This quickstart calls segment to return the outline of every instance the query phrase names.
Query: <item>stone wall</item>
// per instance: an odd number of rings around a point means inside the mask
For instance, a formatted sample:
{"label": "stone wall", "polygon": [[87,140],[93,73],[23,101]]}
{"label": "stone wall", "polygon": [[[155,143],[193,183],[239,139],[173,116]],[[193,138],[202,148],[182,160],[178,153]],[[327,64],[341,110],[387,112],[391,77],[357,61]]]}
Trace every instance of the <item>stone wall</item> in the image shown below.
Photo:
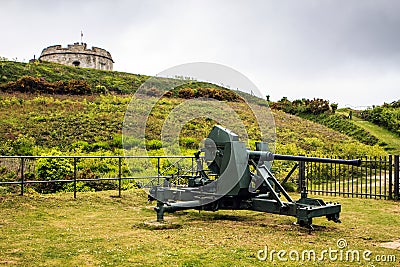
{"label": "stone wall", "polygon": [[86,43],[75,43],[72,45],[69,44],[67,48],[63,48],[59,45],[50,46],[44,49],[43,50],[39,59],[45,61],[53,62],[66,65],[73,66],[77,66],[85,68],[92,68],[102,70],[112,70],[114,62],[109,52],[103,49],[96,47],[92,47],[92,49],[87,49]]}

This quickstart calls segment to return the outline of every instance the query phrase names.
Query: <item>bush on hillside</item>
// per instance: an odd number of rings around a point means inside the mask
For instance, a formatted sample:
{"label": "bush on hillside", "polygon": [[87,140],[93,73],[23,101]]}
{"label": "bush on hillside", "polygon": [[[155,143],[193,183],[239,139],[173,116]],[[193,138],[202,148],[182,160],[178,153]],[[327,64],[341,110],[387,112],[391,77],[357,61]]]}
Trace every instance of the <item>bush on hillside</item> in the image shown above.
{"label": "bush on hillside", "polygon": [[220,101],[239,102],[244,102],[244,101],[239,95],[234,92],[230,90],[211,88],[206,88],[200,87],[195,89],[191,88],[184,88],[178,89],[175,93],[171,92],[167,92],[164,96],[171,97],[176,96],[180,98],[186,99],[201,98],[212,98]]}
{"label": "bush on hillside", "polygon": [[76,80],[72,79],[67,82],[63,81],[49,82],[42,78],[33,77],[29,76],[24,76],[14,82],[9,82],[4,84],[0,84],[0,91],[11,93],[17,92],[26,93],[41,93],[50,94],[73,95],[82,95],[94,93],[89,85],[86,81],[82,80]]}
{"label": "bush on hillside", "polygon": [[295,100],[292,102],[285,97],[277,102],[271,103],[271,108],[277,110],[281,110],[287,113],[296,115],[303,114],[312,114],[316,115],[326,113],[330,111],[329,101],[317,98],[311,99],[313,100],[307,99]]}

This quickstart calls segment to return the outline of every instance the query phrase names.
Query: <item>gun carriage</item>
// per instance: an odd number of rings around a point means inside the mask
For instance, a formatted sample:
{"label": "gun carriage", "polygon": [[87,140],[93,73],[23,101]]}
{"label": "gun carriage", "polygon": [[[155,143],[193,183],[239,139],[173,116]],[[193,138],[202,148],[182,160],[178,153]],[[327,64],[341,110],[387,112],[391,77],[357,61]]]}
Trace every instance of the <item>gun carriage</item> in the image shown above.
{"label": "gun carriage", "polygon": [[[262,142],[256,143],[256,150],[252,151],[245,147],[245,143],[240,141],[238,135],[220,126],[216,125],[210,132],[203,148],[196,153],[197,170],[195,175],[182,177],[187,180],[187,184],[183,186],[173,186],[166,180],[164,184],[154,186],[150,189],[149,196],[150,200],[158,200],[155,209],[157,213],[157,221],[163,221],[164,213],[188,209],[193,209],[210,211],[225,210],[251,210],[284,215],[296,217],[298,225],[312,228],[312,218],[325,216],[329,221],[340,222],[339,217],[341,210],[341,205],[337,203],[326,203],[321,199],[308,198],[306,188],[302,189],[300,200],[293,200],[277,179],[273,175],[270,169],[272,160],[285,160],[342,164],[359,166],[362,160],[346,160],[274,154],[268,150],[268,143]],[[203,159],[208,167],[203,169]]]}

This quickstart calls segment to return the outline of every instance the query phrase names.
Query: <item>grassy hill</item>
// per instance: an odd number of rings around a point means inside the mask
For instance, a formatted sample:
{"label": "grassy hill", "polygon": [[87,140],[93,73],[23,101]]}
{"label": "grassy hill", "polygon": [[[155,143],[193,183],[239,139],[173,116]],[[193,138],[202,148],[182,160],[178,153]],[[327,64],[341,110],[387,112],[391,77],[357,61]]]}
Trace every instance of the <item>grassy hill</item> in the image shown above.
{"label": "grassy hill", "polygon": [[370,133],[378,138],[380,141],[385,150],[392,154],[400,154],[400,137],[396,134],[384,128],[370,122],[362,119],[355,116],[353,116],[353,120],[355,124],[363,128]]}
{"label": "grassy hill", "polygon": [[[368,136],[373,136],[377,140],[377,144],[386,150],[389,154],[400,154],[400,136],[394,131],[388,130],[386,127],[380,126],[370,121],[365,120],[360,115],[364,112],[356,111],[352,110],[352,120],[347,119],[347,121],[357,127],[362,129],[368,133]],[[337,112],[337,115],[343,117],[347,117],[351,109],[345,108],[347,109],[342,109]]]}
{"label": "grassy hill", "polygon": [[[130,100],[129,96],[102,95],[81,97],[77,96],[40,96],[21,94],[3,94],[0,98],[0,153],[4,155],[11,154],[47,154],[52,147],[69,154],[80,153],[89,153],[111,151],[116,154],[121,154],[121,133],[125,111]],[[277,129],[277,153],[302,154],[313,153],[318,154],[351,155],[378,155],[385,152],[378,147],[365,145],[347,136],[316,123],[279,111],[274,111],[274,115]],[[148,132],[147,136],[149,140],[159,140],[163,121],[168,113],[162,113],[173,108],[185,100],[179,99],[166,99],[159,106],[159,114],[151,114],[148,123]],[[196,145],[210,130],[213,124],[201,119],[187,124],[183,131],[182,138],[194,138]],[[228,103],[236,110],[245,110],[244,103]],[[253,125],[252,116],[245,117],[244,121],[247,126]],[[255,135],[249,137],[255,140]],[[194,145],[188,145],[188,149]]]}
{"label": "grassy hill", "polygon": [[[22,76],[39,77],[49,82],[68,81],[72,79],[85,81],[92,87],[104,86],[107,90],[105,94],[95,94],[78,96],[74,95],[46,95],[15,93],[1,93],[0,98],[0,154],[6,155],[23,154],[49,154],[54,149],[65,154],[77,154],[104,153],[123,154],[121,143],[122,138],[121,133],[124,114],[131,98],[131,94],[149,77],[142,75],[77,68],[50,63],[34,63],[0,62],[0,77],[3,84],[16,81]],[[383,150],[378,147],[363,144],[345,135],[323,126],[280,111],[273,111],[277,128],[277,152],[297,155],[310,153],[317,154],[329,154],[342,156],[377,155],[386,154]],[[147,125],[148,129],[146,135],[149,140],[159,140],[163,122],[170,111],[185,100],[180,98],[164,98],[158,104],[158,108],[151,113]],[[200,119],[186,123],[181,138],[185,138],[191,142],[185,142],[188,153],[192,153],[198,142],[205,137],[213,125],[209,120]],[[244,103],[238,102],[226,102],[236,111],[249,129],[254,129],[254,119]],[[257,140],[257,132],[249,131],[250,139]],[[198,83],[196,87],[204,87],[209,85]],[[154,154],[161,153],[155,145]],[[188,87],[193,89],[193,84]]]}

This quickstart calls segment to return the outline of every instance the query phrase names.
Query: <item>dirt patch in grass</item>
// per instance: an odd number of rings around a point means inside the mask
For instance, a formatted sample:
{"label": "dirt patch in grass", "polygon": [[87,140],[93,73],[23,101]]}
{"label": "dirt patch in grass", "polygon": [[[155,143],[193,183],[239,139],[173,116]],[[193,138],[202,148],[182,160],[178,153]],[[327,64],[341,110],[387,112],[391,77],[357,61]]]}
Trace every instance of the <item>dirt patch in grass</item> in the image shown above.
{"label": "dirt patch in grass", "polygon": [[398,239],[398,240],[390,242],[385,242],[380,244],[380,246],[385,248],[394,249],[400,250],[400,239]]}
{"label": "dirt patch in grass", "polygon": [[157,230],[174,229],[178,229],[182,227],[182,224],[174,222],[167,221],[159,222],[155,220],[150,220],[148,221],[140,222],[133,225],[133,227],[140,228],[138,229]]}

